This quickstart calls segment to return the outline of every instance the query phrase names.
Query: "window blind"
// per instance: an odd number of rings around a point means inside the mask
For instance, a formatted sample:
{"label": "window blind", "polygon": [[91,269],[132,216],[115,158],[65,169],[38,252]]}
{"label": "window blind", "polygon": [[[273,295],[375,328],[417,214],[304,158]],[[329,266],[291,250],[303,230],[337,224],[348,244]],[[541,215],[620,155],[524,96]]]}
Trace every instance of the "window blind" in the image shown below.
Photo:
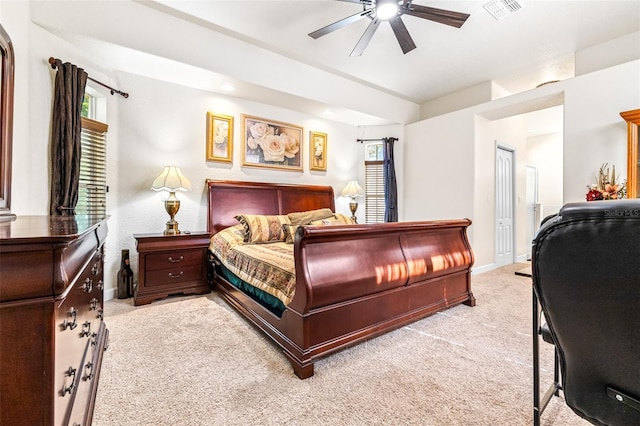
{"label": "window blind", "polygon": [[97,121],[82,117],[81,147],[82,151],[81,155],[79,185],[78,202],[75,210],[77,214],[81,214],[94,215],[100,217],[106,216],[106,194],[107,190],[106,179],[106,134],[109,127],[105,124]]}
{"label": "window blind", "polygon": [[366,223],[380,223],[384,222],[385,210],[384,189],[385,185],[384,180],[384,170],[383,161],[365,161],[365,200],[366,204],[365,219]]}

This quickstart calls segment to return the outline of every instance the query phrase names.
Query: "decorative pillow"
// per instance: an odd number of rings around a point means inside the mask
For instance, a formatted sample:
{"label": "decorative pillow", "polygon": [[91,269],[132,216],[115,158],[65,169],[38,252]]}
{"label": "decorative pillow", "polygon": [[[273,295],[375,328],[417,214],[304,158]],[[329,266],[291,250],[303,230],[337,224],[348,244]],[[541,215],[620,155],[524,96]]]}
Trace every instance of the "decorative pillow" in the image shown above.
{"label": "decorative pillow", "polygon": [[310,225],[321,226],[341,225],[348,224],[353,224],[352,220],[348,217],[340,213],[336,213],[333,217],[326,218],[319,220],[310,222]]}
{"label": "decorative pillow", "polygon": [[286,215],[260,215],[242,214],[234,217],[244,226],[244,242],[249,243],[264,243],[285,241],[285,234],[282,225],[291,223]]}
{"label": "decorative pillow", "polygon": [[335,213],[335,217],[340,220],[345,224],[355,224],[355,223],[350,217],[345,215],[341,213]]}
{"label": "decorative pillow", "polygon": [[342,225],[345,223],[335,217],[331,217],[323,219],[319,220],[313,221],[309,224],[311,225],[316,226],[325,226],[338,225]]}
{"label": "decorative pillow", "polygon": [[320,209],[302,212],[294,212],[287,215],[292,225],[302,225],[311,223],[312,221],[319,220],[330,217],[334,216],[334,213],[328,208]]}
{"label": "decorative pillow", "polygon": [[293,244],[295,240],[295,235],[297,231],[297,230],[300,225],[284,224],[282,226],[284,234],[285,234],[285,239],[286,243]]}

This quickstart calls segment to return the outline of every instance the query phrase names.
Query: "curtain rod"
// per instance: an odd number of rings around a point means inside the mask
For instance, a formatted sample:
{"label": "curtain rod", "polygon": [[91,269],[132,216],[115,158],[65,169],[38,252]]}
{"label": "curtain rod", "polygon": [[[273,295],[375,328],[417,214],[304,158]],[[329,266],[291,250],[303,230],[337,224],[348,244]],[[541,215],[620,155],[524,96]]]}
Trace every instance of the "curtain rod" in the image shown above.
{"label": "curtain rod", "polygon": [[398,139],[399,138],[391,137],[386,137],[388,138],[369,139],[356,139],[356,142],[362,143],[364,142],[381,141],[390,140],[397,141]]}
{"label": "curtain rod", "polygon": [[[124,97],[124,98],[128,98],[129,94],[116,89],[109,86],[103,83],[88,76],[87,77],[87,78],[95,83],[100,85],[110,90],[111,95],[114,95],[116,93]],[[55,70],[58,66],[62,64],[61,60],[56,58],[50,57],[48,61],[52,68],[53,69]]]}

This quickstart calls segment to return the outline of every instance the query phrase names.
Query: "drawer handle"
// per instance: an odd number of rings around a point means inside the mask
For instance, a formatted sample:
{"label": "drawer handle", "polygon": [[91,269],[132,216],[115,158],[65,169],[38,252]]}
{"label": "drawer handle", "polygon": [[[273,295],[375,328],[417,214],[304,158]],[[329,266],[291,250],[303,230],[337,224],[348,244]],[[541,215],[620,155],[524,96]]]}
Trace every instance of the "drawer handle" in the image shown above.
{"label": "drawer handle", "polygon": [[179,274],[175,274],[175,275],[170,272],[169,272],[168,276],[173,279],[179,278],[183,276],[183,271],[179,271],[181,272]]}
{"label": "drawer handle", "polygon": [[104,316],[104,311],[103,309],[99,309],[96,316],[97,319],[102,320]]}
{"label": "drawer handle", "polygon": [[93,379],[94,375],[92,362],[89,362],[85,365],[85,369],[89,370],[89,373],[85,376],[83,377],[83,381],[85,381]]}
{"label": "drawer handle", "polygon": [[91,332],[90,333],[91,327],[91,323],[88,321],[86,321],[83,325],[83,329],[80,334],[80,337],[86,337],[90,336]]}
{"label": "drawer handle", "polygon": [[82,291],[89,293],[92,291],[93,287],[93,281],[88,278],[86,278],[82,286],[81,287]]}
{"label": "drawer handle", "polygon": [[98,289],[101,291],[104,289],[104,285],[103,280],[99,280],[97,284]]}
{"label": "drawer handle", "polygon": [[99,271],[99,267],[97,263],[94,263],[91,269],[91,273],[94,275],[98,275]]}
{"label": "drawer handle", "polygon": [[76,369],[69,367],[69,368],[65,373],[68,377],[72,377],[71,384],[67,387],[63,387],[62,394],[62,396],[65,396],[68,392],[70,395],[73,391],[75,387],[75,385]]}
{"label": "drawer handle", "polygon": [[89,310],[96,310],[98,305],[99,300],[96,298],[92,298],[90,301],[90,305]]}
{"label": "drawer handle", "polygon": [[73,318],[72,322],[68,321],[65,317],[65,319],[62,325],[63,331],[67,329],[68,327],[71,331],[77,327],[77,311],[76,309],[72,307],[69,311],[69,316]]}
{"label": "drawer handle", "polygon": [[185,258],[181,255],[179,259],[175,259],[171,256],[169,256],[168,260],[172,263],[178,263],[180,262]]}
{"label": "drawer handle", "polygon": [[96,346],[97,342],[97,332],[96,334],[95,332],[91,334],[91,337],[90,342],[91,346]]}

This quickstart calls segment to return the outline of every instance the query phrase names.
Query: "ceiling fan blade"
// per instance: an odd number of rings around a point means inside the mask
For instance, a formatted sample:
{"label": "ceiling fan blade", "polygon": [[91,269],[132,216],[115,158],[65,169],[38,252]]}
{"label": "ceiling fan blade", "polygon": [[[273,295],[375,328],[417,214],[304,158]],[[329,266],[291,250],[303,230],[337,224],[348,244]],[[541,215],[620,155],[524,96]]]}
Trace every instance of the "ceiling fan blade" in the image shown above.
{"label": "ceiling fan blade", "polygon": [[399,16],[396,16],[388,20],[404,54],[416,48],[416,46],[409,33],[406,27]]}
{"label": "ceiling fan blade", "polygon": [[381,22],[379,18],[374,18],[365,31],[349,56],[361,56],[368,44]]}
{"label": "ceiling fan blade", "polygon": [[401,7],[402,14],[418,17],[451,26],[459,28],[464,24],[469,17],[469,14],[423,6],[405,2]]}
{"label": "ceiling fan blade", "polygon": [[370,15],[372,12],[371,8],[368,10],[359,12],[346,18],[340,20],[326,26],[310,33],[308,35],[315,39],[316,39],[327,34],[359,20],[366,16]]}

